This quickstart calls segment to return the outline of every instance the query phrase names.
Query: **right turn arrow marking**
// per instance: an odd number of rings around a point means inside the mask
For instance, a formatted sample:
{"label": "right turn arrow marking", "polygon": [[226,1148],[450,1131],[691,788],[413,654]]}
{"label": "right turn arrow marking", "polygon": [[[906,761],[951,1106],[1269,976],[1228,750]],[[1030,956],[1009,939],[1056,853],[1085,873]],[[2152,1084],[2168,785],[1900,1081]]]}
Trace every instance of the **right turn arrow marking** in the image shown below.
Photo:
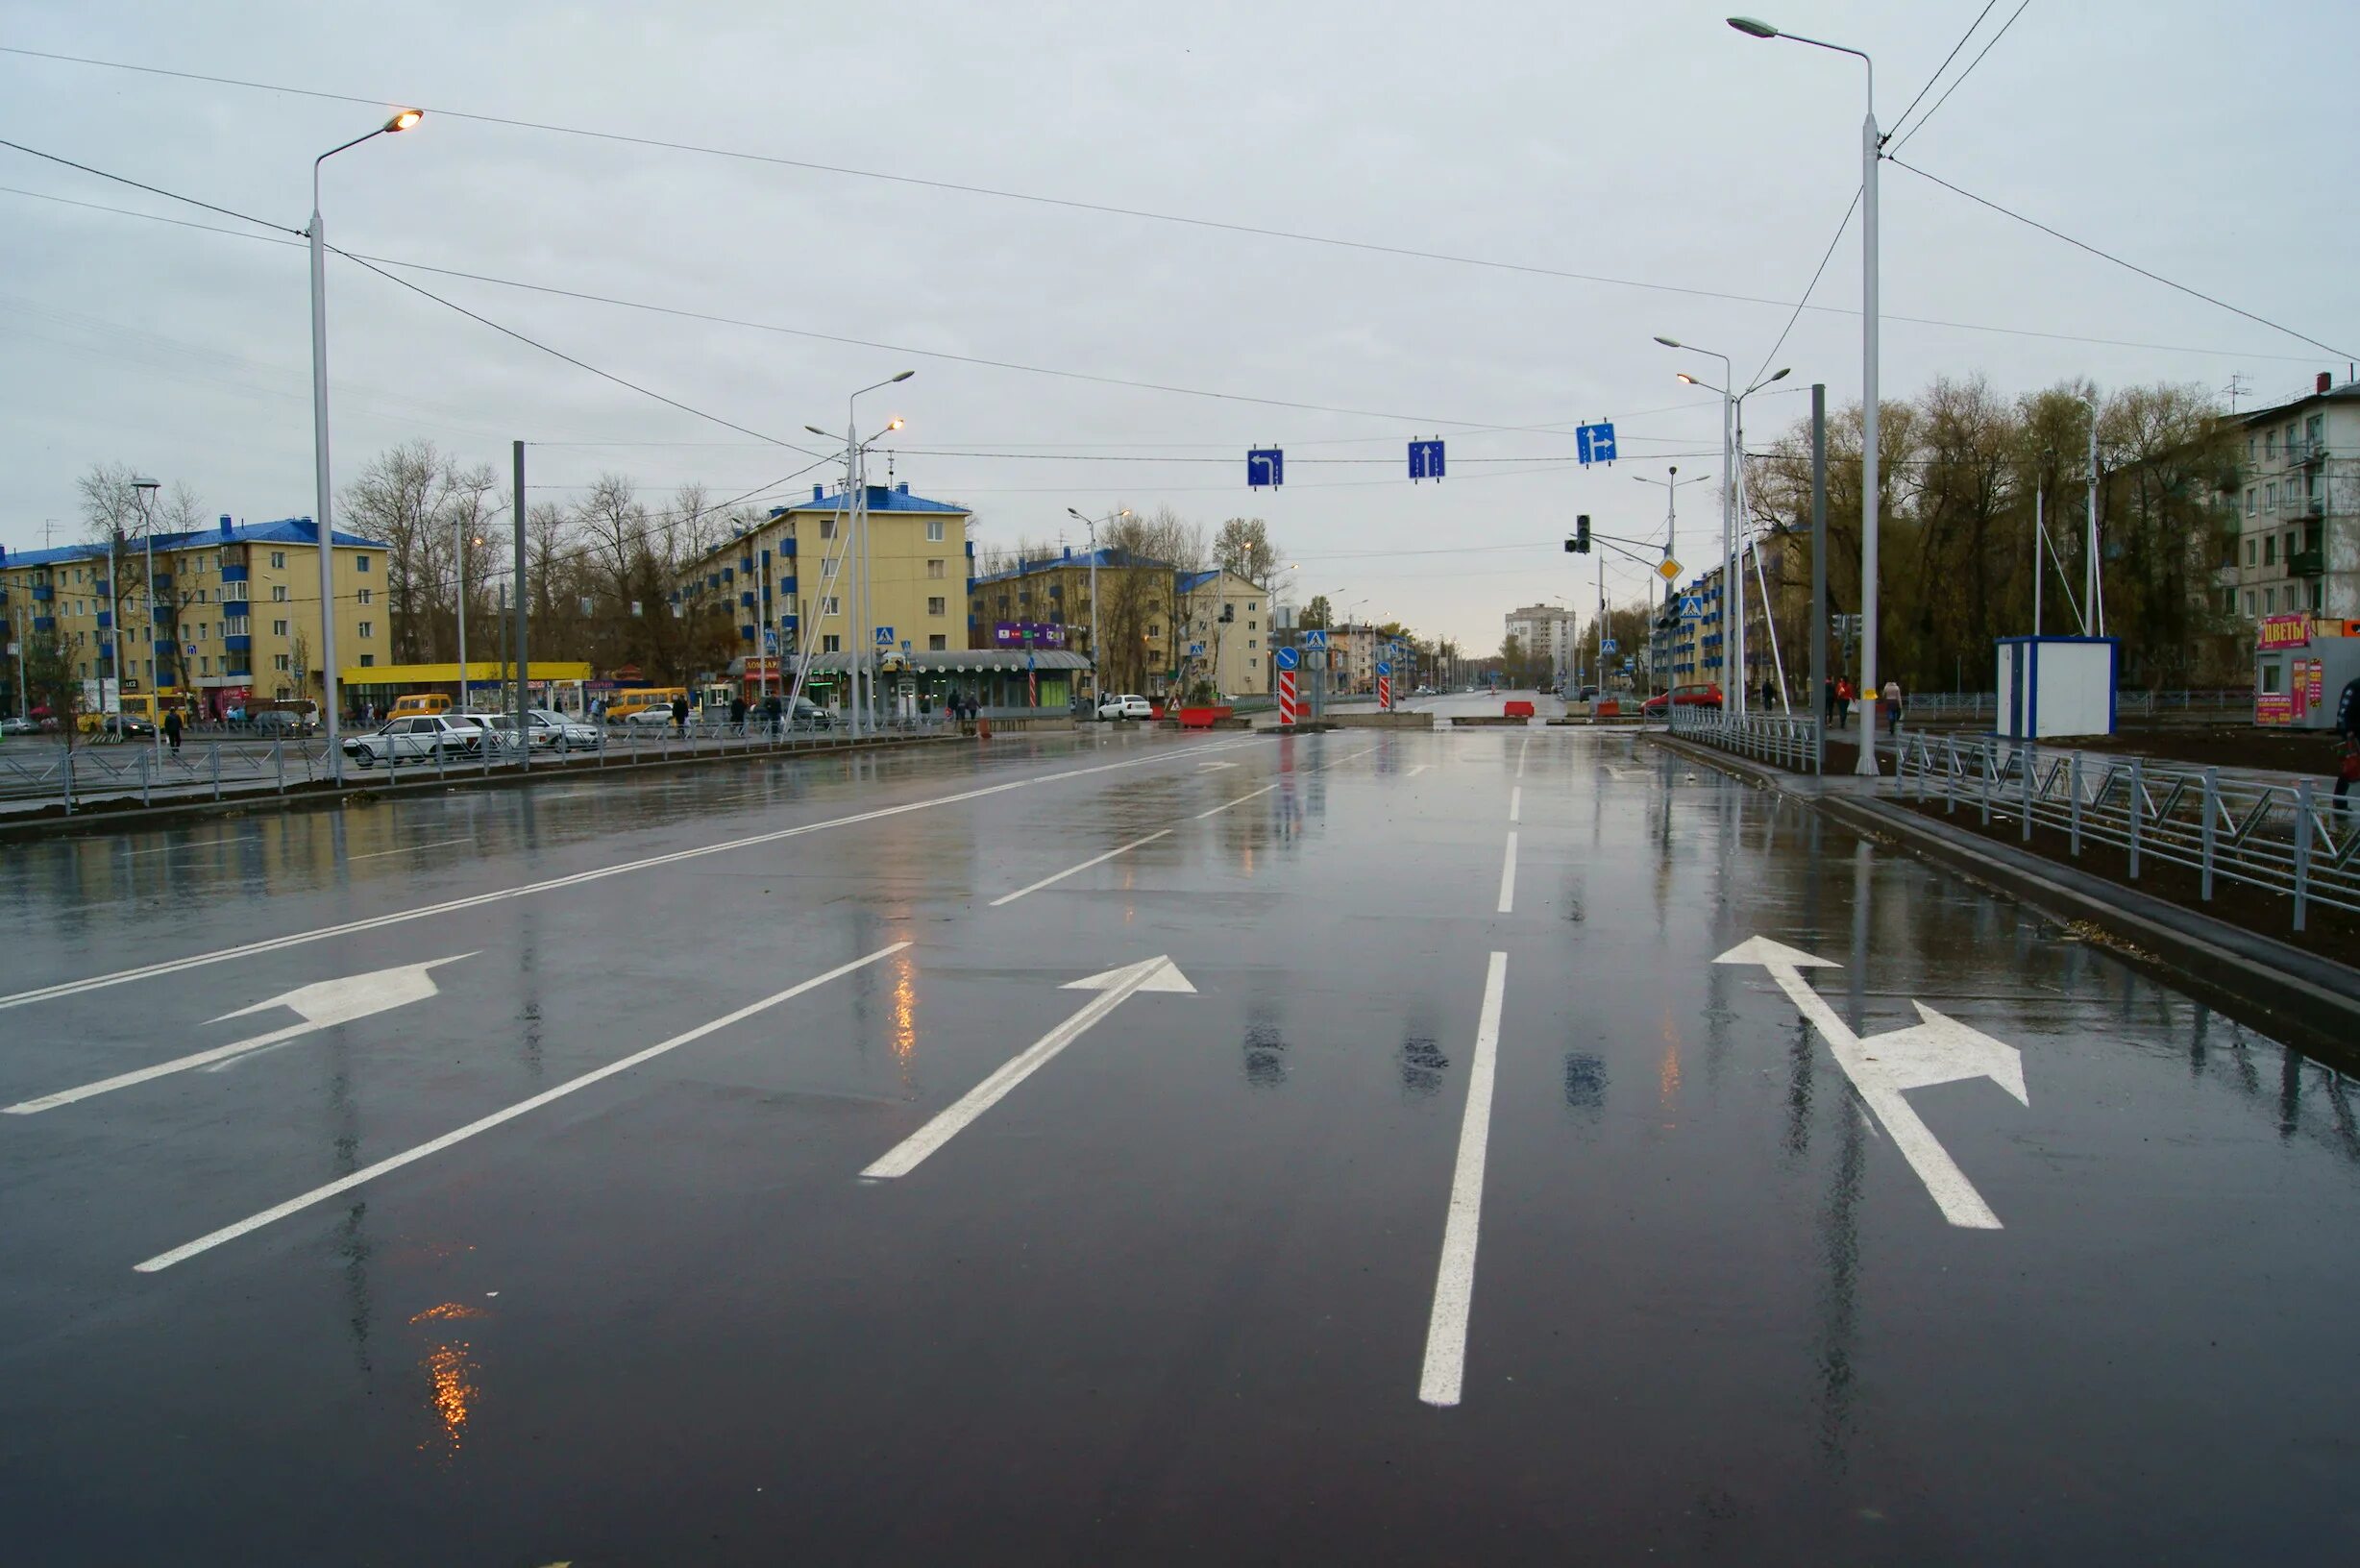
{"label": "right turn arrow marking", "polygon": [[1755,937],[1716,958],[1718,965],[1761,966],[1826,1040],[1832,1055],[1927,1188],[1949,1223],[1965,1228],[2000,1229],[2001,1221],[1905,1098],[1903,1090],[1976,1077],[1989,1077],[2020,1103],[2029,1105],[2018,1050],[1920,1002],[1913,1002],[1922,1021],[1915,1025],[1864,1039],[1856,1036],[1799,973],[1803,968],[1837,968],[1831,962],[1762,937]]}

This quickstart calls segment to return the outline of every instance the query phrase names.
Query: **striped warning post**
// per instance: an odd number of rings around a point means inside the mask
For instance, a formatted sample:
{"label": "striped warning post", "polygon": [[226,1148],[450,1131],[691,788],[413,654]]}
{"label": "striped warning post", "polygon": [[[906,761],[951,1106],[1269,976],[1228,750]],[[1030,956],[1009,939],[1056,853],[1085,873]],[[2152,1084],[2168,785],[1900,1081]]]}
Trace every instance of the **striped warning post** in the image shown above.
{"label": "striped warning post", "polygon": [[1292,726],[1299,723],[1300,712],[1297,695],[1296,673],[1291,669],[1277,672],[1279,723],[1283,726]]}

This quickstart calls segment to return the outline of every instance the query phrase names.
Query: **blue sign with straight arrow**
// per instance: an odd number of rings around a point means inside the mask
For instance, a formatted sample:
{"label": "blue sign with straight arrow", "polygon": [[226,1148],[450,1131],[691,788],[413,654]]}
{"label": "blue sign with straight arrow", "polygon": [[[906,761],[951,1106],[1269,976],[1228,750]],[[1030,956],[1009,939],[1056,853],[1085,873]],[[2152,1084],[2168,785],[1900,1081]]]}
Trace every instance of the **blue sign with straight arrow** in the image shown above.
{"label": "blue sign with straight arrow", "polygon": [[1597,424],[1578,427],[1576,431],[1578,459],[1583,466],[1598,463],[1612,463],[1616,454],[1614,427],[1610,421]]}

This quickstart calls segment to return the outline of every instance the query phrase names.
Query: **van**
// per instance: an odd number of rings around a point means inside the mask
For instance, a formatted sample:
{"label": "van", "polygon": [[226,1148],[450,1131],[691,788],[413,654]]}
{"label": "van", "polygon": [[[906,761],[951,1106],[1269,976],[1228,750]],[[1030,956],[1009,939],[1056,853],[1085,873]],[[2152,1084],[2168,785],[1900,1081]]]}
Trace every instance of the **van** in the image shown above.
{"label": "van", "polygon": [[607,723],[622,723],[639,712],[657,707],[670,710],[676,698],[686,699],[689,694],[684,687],[656,688],[644,687],[619,690],[609,698],[604,713]]}
{"label": "van", "polygon": [[398,697],[387,714],[387,718],[430,717],[442,715],[452,708],[453,700],[448,695],[437,693],[405,695]]}

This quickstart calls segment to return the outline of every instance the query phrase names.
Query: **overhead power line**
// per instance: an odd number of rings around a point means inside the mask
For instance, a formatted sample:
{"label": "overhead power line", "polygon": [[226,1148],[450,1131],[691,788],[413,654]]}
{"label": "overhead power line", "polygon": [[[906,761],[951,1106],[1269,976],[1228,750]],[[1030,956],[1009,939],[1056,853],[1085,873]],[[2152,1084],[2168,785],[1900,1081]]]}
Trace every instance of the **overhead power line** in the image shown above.
{"label": "overhead power line", "polygon": [[2326,344],[2307,334],[2161,275],[1983,197],[1888,155],[1889,161],[1966,199],[2094,256],[2165,286],[2306,343],[2340,357],[2355,357],[2348,352]]}
{"label": "overhead power line", "polygon": [[1893,148],[1895,153],[1933,116],[2012,26],[2029,4],[2029,0],[2022,0],[2017,8],[1973,61],[1915,126],[1903,135]]}
{"label": "overhead power line", "polygon": [[[1785,309],[1806,308],[1829,314],[1857,316],[1857,310],[1833,306],[1816,306],[1749,294],[1681,285],[1251,225],[922,177],[884,172],[737,149],[426,105],[411,104],[436,116],[480,123],[931,189],[1374,254]],[[398,100],[362,96],[0,44],[0,54],[328,101],[381,108]],[[2230,357],[2262,357],[2234,351],[2208,350],[1885,313],[1883,321],[2150,351],[2214,355]],[[760,328],[823,340],[959,361],[962,356],[815,332],[765,326]],[[1128,383],[1114,378],[1094,378],[989,360],[968,360],[989,366],[1103,380],[1108,384],[1138,384],[1148,390],[1178,390],[1187,395],[1215,396],[1191,389],[1165,388],[1151,383]],[[1236,401],[1267,401],[1273,405],[1359,414],[1366,411],[1241,398]],[[384,257],[371,257],[390,265],[428,268]],[[536,287],[504,279],[484,279],[510,286]],[[1461,425],[1465,422],[1433,420],[1428,415],[1421,422]],[[640,308],[662,308],[620,301],[604,300]],[[1372,417],[1403,417],[1382,412]]]}
{"label": "overhead power line", "polygon": [[1997,0],[1986,0],[1982,9],[1938,67],[1893,123],[1896,133],[1906,122],[1910,114],[1942,76],[1994,8]]}
{"label": "overhead power line", "polygon": [[1858,208],[1864,188],[1856,185],[1851,202],[1803,294],[1777,339],[1753,377],[1757,382],[1777,355],[1809,300]]}

